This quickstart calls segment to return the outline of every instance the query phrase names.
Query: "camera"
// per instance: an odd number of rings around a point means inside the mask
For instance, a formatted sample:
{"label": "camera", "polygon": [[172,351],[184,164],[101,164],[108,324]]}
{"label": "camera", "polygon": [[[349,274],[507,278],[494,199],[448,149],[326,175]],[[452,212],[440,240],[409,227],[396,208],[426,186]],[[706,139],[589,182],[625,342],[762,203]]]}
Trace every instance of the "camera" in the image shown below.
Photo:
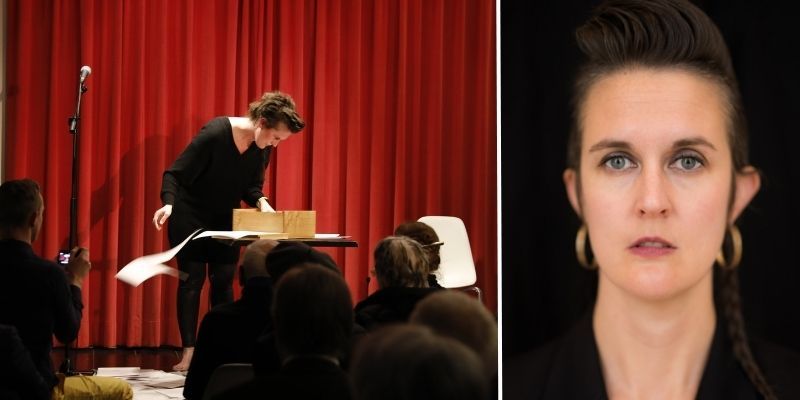
{"label": "camera", "polygon": [[70,252],[67,250],[59,250],[58,255],[56,260],[58,264],[62,265],[66,265],[69,263],[70,257]]}

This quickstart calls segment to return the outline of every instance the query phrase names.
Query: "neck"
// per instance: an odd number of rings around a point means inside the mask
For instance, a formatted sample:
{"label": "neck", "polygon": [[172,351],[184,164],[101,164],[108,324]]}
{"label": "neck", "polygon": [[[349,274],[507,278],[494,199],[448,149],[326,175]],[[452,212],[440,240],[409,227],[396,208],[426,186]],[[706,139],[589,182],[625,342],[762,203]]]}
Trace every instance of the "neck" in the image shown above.
{"label": "neck", "polygon": [[30,244],[32,244],[31,239],[31,233],[29,229],[2,229],[0,232],[0,240],[16,240]]}
{"label": "neck", "polygon": [[229,117],[229,120],[233,129],[234,135],[237,141],[241,141],[249,146],[255,139],[255,127],[253,121],[246,117]]}
{"label": "neck", "polygon": [[700,282],[674,298],[654,301],[644,300],[622,290],[601,275],[593,321],[594,330],[609,398],[642,399],[694,399],[700,383],[715,330],[716,318],[713,303],[712,276],[710,272]]}

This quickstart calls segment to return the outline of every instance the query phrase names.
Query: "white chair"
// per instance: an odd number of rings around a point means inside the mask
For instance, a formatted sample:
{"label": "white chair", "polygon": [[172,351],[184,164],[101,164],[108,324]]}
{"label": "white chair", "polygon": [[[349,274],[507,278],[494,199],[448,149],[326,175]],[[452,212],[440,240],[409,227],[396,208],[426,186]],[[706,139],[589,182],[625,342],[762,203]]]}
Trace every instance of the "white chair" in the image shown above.
{"label": "white chair", "polygon": [[463,222],[460,218],[452,216],[425,216],[418,219],[418,221],[429,225],[436,233],[443,244],[440,248],[440,257],[441,261],[438,270],[434,272],[440,285],[446,288],[462,288],[476,292],[479,299],[482,303],[482,291],[475,285],[477,278],[469,240],[466,228]]}
{"label": "white chair", "polygon": [[213,372],[206,387],[202,400],[208,400],[234,387],[247,382],[253,379],[255,375],[253,365],[248,363],[231,363],[218,366]]}

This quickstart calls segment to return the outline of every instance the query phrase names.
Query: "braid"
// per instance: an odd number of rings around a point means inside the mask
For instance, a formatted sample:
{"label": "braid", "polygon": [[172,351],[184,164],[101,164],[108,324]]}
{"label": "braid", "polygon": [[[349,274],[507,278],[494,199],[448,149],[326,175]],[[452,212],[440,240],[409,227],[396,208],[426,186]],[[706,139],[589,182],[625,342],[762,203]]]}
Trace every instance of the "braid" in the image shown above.
{"label": "braid", "polygon": [[723,312],[726,320],[728,333],[732,342],[734,354],[750,380],[756,387],[765,400],[777,400],[777,397],[765,377],[753,356],[745,330],[741,307],[741,301],[739,293],[739,283],[738,270],[721,268],[721,296]]}

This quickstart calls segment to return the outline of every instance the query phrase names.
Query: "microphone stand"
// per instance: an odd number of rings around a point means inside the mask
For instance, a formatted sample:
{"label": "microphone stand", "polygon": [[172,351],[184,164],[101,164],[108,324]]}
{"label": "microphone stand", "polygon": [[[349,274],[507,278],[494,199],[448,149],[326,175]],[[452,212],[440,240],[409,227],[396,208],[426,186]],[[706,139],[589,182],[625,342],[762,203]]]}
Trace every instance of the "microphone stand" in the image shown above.
{"label": "microphone stand", "polygon": [[[79,82],[77,97],[77,101],[75,114],[68,119],[69,130],[72,135],[72,160],[71,183],[70,213],[69,238],[69,252],[73,249],[77,242],[77,203],[78,181],[78,147],[79,131],[80,111],[82,95],[88,90],[84,82],[85,77],[82,77]],[[70,355],[70,343],[64,343],[64,360],[58,370],[66,376],[70,376],[78,374],[73,370]]]}

